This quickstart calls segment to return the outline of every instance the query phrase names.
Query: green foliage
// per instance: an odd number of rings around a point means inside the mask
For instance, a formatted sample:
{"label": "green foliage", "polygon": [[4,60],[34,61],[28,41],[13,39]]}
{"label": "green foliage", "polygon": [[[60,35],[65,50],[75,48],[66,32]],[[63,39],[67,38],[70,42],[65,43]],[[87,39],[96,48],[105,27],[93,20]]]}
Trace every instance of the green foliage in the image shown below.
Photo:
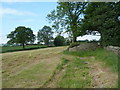
{"label": "green foliage", "polygon": [[[63,29],[64,27],[66,30],[66,32],[70,32],[72,36],[74,42],[76,42],[76,37],[81,35],[88,34],[94,31],[98,31],[101,35],[101,44],[105,46],[110,45],[120,46],[120,29],[119,31],[120,25],[120,21],[118,21],[118,16],[120,16],[120,12],[119,10],[120,6],[120,2],[92,2],[88,3],[82,2],[58,2],[58,4],[57,9],[52,11],[50,15],[49,13],[47,17],[52,23],[53,21],[53,27],[61,32]],[[79,17],[82,16],[81,15],[85,17],[83,18]]]}
{"label": "green foliage", "polygon": [[32,30],[29,28],[27,28],[23,26],[20,26],[16,28],[14,32],[13,30],[10,34],[8,34],[7,38],[11,39],[6,43],[11,44],[22,44],[23,45],[23,49],[24,49],[24,45],[30,43],[30,44],[34,43],[35,37],[35,35],[34,35]]}
{"label": "green foliage", "polygon": [[54,40],[54,45],[57,46],[61,46],[65,45],[65,38],[62,36],[58,35]]}
{"label": "green foliage", "polygon": [[81,23],[81,19],[80,15],[82,15],[84,10],[86,6],[86,3],[84,2],[58,2],[58,4],[56,10],[53,10],[49,15],[48,13],[47,17],[52,23],[53,21],[53,28],[57,30],[59,30],[60,33],[63,29],[64,28],[67,32],[71,32],[73,37],[73,41],[76,41],[76,37],[84,33],[82,32],[81,31],[80,27]]}
{"label": "green foliage", "polygon": [[39,44],[40,43],[44,42],[46,44],[44,45],[49,45],[51,40],[53,40],[53,33],[52,29],[48,26],[44,26],[40,31],[39,29],[37,36]]}
{"label": "green foliage", "polygon": [[70,45],[70,44],[72,41],[68,38],[66,38],[65,41],[66,45]]}
{"label": "green foliage", "polygon": [[90,32],[94,31],[98,31],[101,35],[101,44],[105,46],[110,45],[120,46],[120,29],[119,31],[120,25],[119,26],[120,22],[120,20],[119,22],[117,18],[120,14],[120,11],[118,9],[120,6],[120,2],[114,3],[116,2],[107,2],[109,3],[103,2],[90,2],[85,11],[85,17],[83,21],[83,24],[81,26],[82,30],[85,31]]}

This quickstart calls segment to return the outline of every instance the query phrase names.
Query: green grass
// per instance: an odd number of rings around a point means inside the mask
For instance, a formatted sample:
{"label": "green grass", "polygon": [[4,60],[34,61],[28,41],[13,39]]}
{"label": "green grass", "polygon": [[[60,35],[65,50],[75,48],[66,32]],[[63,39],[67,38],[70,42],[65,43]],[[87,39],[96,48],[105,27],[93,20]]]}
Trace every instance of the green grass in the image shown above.
{"label": "green grass", "polygon": [[[21,46],[0,46],[0,53],[11,52],[18,51],[22,51],[23,49],[23,47]],[[42,45],[26,45],[25,48],[25,50],[29,50],[41,48],[46,48],[48,46]]]}
{"label": "green grass", "polygon": [[102,48],[99,48],[94,51],[89,50],[91,51],[84,51],[74,52],[64,51],[64,54],[68,54],[77,56],[84,57],[95,56],[95,60],[101,61],[105,63],[105,65],[110,66],[108,67],[112,67],[111,68],[114,72],[118,72],[118,56],[112,52],[110,51],[106,51],[106,50]]}
{"label": "green grass", "polygon": [[63,69],[63,66],[67,63],[68,63],[69,60],[65,59],[64,57],[59,65],[58,63],[57,70],[61,71],[59,70]]}
{"label": "green grass", "polygon": [[53,72],[51,76],[40,88],[42,88],[51,81],[56,74],[62,70],[64,65],[68,63],[69,60],[68,60],[64,58],[62,58],[60,63],[58,64],[56,68]]}
{"label": "green grass", "polygon": [[[40,85],[46,81],[45,78],[48,79],[49,78],[51,73],[52,73],[52,70],[48,69],[44,66],[46,66],[46,64],[42,63],[35,65],[32,67],[26,70],[23,70],[20,74],[13,76],[15,77],[12,76],[8,79],[10,80],[3,80],[3,87],[14,87],[15,84],[17,88],[18,87],[20,87],[16,85],[19,85],[23,87],[27,87],[30,86],[35,87],[39,87],[39,85]],[[44,72],[44,76],[43,74]],[[14,82],[14,86],[13,84]]]}
{"label": "green grass", "polygon": [[[120,76],[120,65],[118,65],[118,76]],[[120,90],[120,78],[118,81],[118,86],[119,90]],[[118,61],[119,59],[118,63],[120,64],[120,56],[118,56]]]}
{"label": "green grass", "polygon": [[[91,82],[92,78],[89,73],[90,69],[86,63],[86,61],[89,61],[89,59],[85,60],[79,58],[81,57],[84,57],[95,56],[95,60],[101,61],[105,63],[107,66],[111,67],[114,72],[117,72],[118,69],[117,64],[118,64],[117,60],[117,55],[116,55],[113,53],[100,48],[94,51],[90,51],[72,52],[64,51],[64,54],[69,54],[67,55],[63,55],[62,60],[60,60],[61,56],[59,55],[60,53],[61,52],[66,49],[66,47],[62,48],[63,47],[55,47],[57,48],[42,49],[44,50],[40,49],[31,51],[23,52],[11,53],[7,53],[3,54],[2,65],[3,63],[3,87],[6,88],[10,88],[14,87],[21,88],[25,87],[34,88],[38,88],[43,85],[49,82],[54,75],[55,75],[57,71],[55,70],[61,71],[63,70],[62,74],[60,74],[61,76],[57,84],[58,87],[57,88],[90,88],[92,87]],[[68,59],[69,55],[74,55],[73,57]],[[74,57],[75,56],[80,56],[78,57]],[[56,58],[53,57],[55,56]]]}
{"label": "green grass", "polygon": [[86,66],[85,61],[78,59],[80,58],[76,58],[70,62],[67,66],[65,70],[65,72],[60,81],[58,86],[61,88],[86,88],[86,87],[90,88],[91,86],[91,78],[89,74],[89,68]]}
{"label": "green grass", "polygon": [[[65,47],[53,47],[55,48],[50,47],[52,48],[41,49],[35,50],[23,51],[11,53],[3,53],[2,56],[2,87],[5,88],[39,88],[46,83],[46,81],[50,80],[51,77],[57,66],[60,62],[61,58],[60,52],[61,52],[67,48]],[[63,60],[64,64],[66,61],[65,59],[65,61]]]}

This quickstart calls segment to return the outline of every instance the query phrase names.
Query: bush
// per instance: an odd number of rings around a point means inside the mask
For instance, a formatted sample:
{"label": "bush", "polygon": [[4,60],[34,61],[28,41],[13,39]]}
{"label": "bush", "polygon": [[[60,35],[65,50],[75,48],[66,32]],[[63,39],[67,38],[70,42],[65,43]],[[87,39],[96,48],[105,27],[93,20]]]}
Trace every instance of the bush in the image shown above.
{"label": "bush", "polygon": [[57,46],[61,46],[65,45],[65,38],[64,37],[59,35],[59,36],[56,37],[54,41],[54,45]]}

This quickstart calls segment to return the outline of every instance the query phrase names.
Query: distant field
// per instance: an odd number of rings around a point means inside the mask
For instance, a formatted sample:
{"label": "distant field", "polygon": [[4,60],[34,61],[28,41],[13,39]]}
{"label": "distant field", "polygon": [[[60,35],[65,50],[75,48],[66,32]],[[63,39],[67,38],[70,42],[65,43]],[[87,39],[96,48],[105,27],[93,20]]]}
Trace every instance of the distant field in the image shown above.
{"label": "distant field", "polygon": [[[0,46],[0,53],[10,52],[17,51],[22,51],[23,49],[23,47],[21,46]],[[42,48],[46,48],[48,46],[42,45],[26,45],[25,48],[25,50],[28,50]]]}

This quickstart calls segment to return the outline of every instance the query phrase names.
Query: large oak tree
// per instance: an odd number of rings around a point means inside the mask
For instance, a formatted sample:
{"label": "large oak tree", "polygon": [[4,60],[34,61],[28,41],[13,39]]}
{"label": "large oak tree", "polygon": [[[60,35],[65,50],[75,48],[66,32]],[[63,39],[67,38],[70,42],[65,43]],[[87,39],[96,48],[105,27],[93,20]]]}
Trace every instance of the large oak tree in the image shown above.
{"label": "large oak tree", "polygon": [[49,22],[53,22],[53,28],[54,28],[59,31],[67,30],[66,31],[66,32],[70,32],[71,33],[73,37],[73,41],[75,42],[78,35],[79,36],[83,34],[83,32],[81,32],[80,28],[82,16],[85,8],[86,7],[86,3],[84,2],[58,2],[57,8],[51,12],[51,13],[47,15],[47,18],[51,21]]}
{"label": "large oak tree", "polygon": [[32,30],[29,28],[27,28],[23,26],[20,26],[18,27],[13,31],[9,34],[8,33],[7,38],[11,39],[6,43],[11,44],[21,44],[23,46],[23,50],[25,48],[25,44],[32,43],[34,43],[35,37],[35,35],[34,35]]}

